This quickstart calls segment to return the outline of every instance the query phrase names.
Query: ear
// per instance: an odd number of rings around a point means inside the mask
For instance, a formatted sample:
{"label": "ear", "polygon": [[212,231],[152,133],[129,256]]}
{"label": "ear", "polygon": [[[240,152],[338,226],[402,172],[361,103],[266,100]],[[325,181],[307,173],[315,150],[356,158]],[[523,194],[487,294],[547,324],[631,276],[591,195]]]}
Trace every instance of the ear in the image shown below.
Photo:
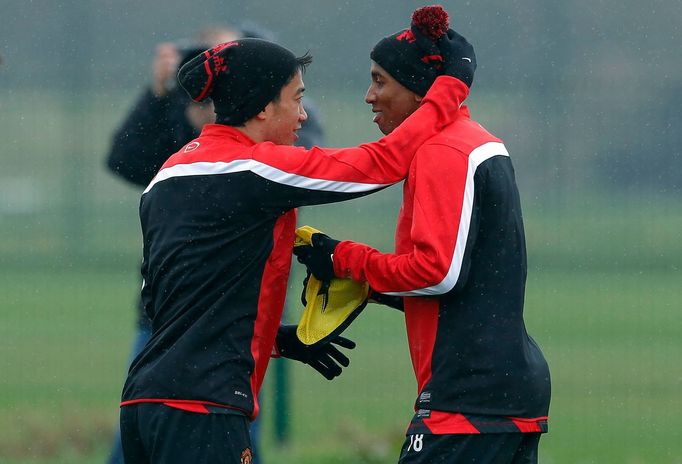
{"label": "ear", "polygon": [[267,119],[267,116],[266,109],[264,109],[255,116],[253,117],[256,119],[260,121],[263,121]]}
{"label": "ear", "polygon": [[265,108],[255,116],[255,118],[261,121],[263,121],[269,118],[274,112],[273,102],[272,101],[267,104]]}
{"label": "ear", "polygon": [[415,101],[420,104],[423,99],[423,97],[415,93],[414,95]]}

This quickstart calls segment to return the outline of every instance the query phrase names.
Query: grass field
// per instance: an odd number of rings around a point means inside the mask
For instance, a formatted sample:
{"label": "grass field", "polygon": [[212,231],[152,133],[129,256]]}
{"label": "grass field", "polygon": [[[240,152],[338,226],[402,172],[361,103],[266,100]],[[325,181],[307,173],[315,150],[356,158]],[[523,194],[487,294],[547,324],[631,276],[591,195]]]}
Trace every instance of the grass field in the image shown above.
{"label": "grass field", "polygon": [[[682,321],[679,316],[680,274],[661,271],[605,273],[601,271],[569,272],[563,270],[532,273],[528,287],[527,320],[530,331],[544,349],[552,369],[554,391],[549,434],[542,441],[542,463],[682,463],[682,365]],[[116,414],[116,405],[131,335],[134,279],[129,272],[64,271],[60,272],[22,270],[0,275],[3,310],[0,331],[0,463],[101,463]],[[271,379],[266,380],[263,399],[264,455],[269,462],[290,463],[394,462],[403,429],[408,420],[415,389],[408,358],[400,313],[371,305],[347,333],[359,342],[349,370],[335,382],[328,382],[304,366],[292,365],[292,440],[287,448],[278,449],[272,440]]]}
{"label": "grass field", "polygon": [[[0,464],[94,464],[104,462],[117,414],[117,405],[133,333],[140,237],[136,216],[137,192],[109,176],[101,166],[109,135],[133,96],[102,95],[88,101],[88,112],[80,113],[61,100],[44,94],[16,93],[3,102],[0,122],[5,148],[2,159],[10,168],[0,180],[0,433]],[[530,263],[525,317],[530,332],[543,348],[552,370],[553,392],[549,432],[540,443],[542,464],[682,464],[682,318],[680,314],[682,295],[682,212],[677,198],[583,194],[563,197],[526,191],[521,181]],[[416,391],[400,313],[371,305],[347,332],[358,342],[350,367],[341,378],[329,383],[307,367],[291,363],[291,441],[282,448],[273,439],[274,386],[271,376],[266,377],[262,400],[263,448],[266,464],[359,463],[395,463]],[[399,203],[399,188],[391,188],[371,198],[301,211],[301,220],[340,238],[362,240],[388,252]],[[375,137],[361,106],[340,101],[320,101],[327,118],[331,145],[341,145]],[[28,110],[39,105],[45,116],[39,137],[35,135]],[[293,280],[290,317],[296,319],[299,271]],[[74,141],[69,132],[84,123],[88,137]]]}

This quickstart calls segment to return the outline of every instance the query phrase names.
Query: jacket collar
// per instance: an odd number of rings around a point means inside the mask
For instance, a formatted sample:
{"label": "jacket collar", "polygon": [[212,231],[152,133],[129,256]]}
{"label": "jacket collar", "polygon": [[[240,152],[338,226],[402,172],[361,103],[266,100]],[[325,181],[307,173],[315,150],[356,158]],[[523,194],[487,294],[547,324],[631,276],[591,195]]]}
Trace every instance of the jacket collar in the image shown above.
{"label": "jacket collar", "polygon": [[257,143],[237,128],[222,124],[206,124],[202,129],[200,137],[227,137],[232,139],[238,143],[248,146],[251,146]]}

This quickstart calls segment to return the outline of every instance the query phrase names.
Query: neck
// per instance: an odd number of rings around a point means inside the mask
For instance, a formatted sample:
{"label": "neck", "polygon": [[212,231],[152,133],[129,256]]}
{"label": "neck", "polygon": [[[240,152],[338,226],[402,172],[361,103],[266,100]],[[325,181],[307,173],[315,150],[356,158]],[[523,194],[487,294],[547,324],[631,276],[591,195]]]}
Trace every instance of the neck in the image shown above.
{"label": "neck", "polygon": [[243,133],[256,143],[258,143],[266,141],[265,135],[262,124],[258,124],[258,120],[250,119],[242,126],[237,127],[233,127]]}

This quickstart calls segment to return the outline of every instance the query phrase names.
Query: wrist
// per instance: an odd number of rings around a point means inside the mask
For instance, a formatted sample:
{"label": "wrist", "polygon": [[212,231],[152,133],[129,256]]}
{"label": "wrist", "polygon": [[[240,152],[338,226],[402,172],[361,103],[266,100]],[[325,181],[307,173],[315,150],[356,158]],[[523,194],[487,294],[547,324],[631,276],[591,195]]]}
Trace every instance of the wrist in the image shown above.
{"label": "wrist", "polygon": [[[343,279],[351,278],[351,269],[345,263],[343,251],[343,245],[339,246],[337,245],[332,256],[332,271],[335,277]],[[343,242],[339,242],[340,245]]]}

